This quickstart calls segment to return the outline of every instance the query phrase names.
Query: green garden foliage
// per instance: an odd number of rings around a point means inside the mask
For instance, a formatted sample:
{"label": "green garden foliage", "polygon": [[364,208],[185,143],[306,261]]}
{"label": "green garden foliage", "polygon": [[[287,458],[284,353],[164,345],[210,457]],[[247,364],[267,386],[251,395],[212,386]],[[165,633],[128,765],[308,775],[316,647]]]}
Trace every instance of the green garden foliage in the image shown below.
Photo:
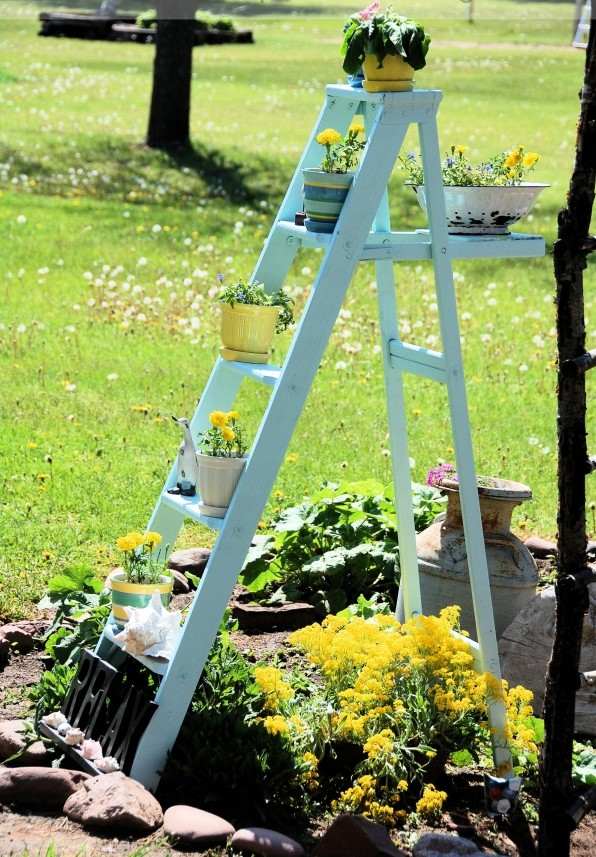
{"label": "green garden foliage", "polygon": [[378,12],[378,4],[371,4],[367,9],[351,17],[345,25],[342,52],[344,56],[343,68],[349,74],[354,74],[359,70],[366,56],[372,53],[377,57],[379,69],[383,66],[383,61],[387,55],[400,56],[417,71],[426,65],[426,59],[431,39],[425,32],[423,27],[416,22],[396,14],[389,10],[385,13]]}

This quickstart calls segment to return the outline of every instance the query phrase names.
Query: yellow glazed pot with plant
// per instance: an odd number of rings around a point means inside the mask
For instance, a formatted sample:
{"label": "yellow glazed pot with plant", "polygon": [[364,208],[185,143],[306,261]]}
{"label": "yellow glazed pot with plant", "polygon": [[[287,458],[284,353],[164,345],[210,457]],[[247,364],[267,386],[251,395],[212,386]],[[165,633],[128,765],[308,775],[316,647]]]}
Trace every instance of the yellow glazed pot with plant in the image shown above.
{"label": "yellow glazed pot with plant", "polygon": [[112,615],[117,624],[125,624],[128,620],[127,608],[142,608],[148,605],[154,592],[159,592],[164,607],[168,605],[171,597],[173,581],[165,566],[168,548],[156,551],[162,540],[161,535],[155,532],[148,532],[144,534],[137,532],[131,532],[118,538],[116,544],[123,553],[122,566],[113,571],[108,579],[112,594]]}
{"label": "yellow glazed pot with plant", "polygon": [[265,363],[269,360],[274,333],[284,331],[293,321],[292,300],[282,289],[272,294],[267,293],[262,283],[245,283],[241,281],[222,288],[218,298],[222,305],[221,332],[222,345],[219,351],[224,359],[255,363]]}
{"label": "yellow glazed pot with plant", "polygon": [[246,463],[246,446],[237,411],[212,411],[209,416],[211,427],[199,436],[200,450],[197,454],[199,473],[200,510],[206,516],[220,518],[224,517]]}
{"label": "yellow glazed pot with plant", "polygon": [[414,72],[426,66],[426,58],[431,40],[421,25],[414,21],[396,14],[390,8],[385,12],[381,11],[380,3],[376,1],[353,16],[345,23],[342,50],[344,57],[343,68],[350,75],[357,75],[361,68],[364,73],[364,89],[369,92],[390,91],[407,91],[412,89],[414,84]]}

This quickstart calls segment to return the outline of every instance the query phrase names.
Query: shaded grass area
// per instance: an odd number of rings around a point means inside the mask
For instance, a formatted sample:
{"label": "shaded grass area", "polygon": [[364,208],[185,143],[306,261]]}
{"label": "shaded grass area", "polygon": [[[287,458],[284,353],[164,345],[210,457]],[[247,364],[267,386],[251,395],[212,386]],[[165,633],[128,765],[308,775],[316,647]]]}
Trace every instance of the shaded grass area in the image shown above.
{"label": "shaded grass area", "polygon": [[[218,318],[209,297],[218,271],[230,278],[249,275],[321,102],[324,82],[341,80],[337,49],[341,17],[254,18],[257,45],[196,50],[192,126],[194,151],[176,159],[142,146],[149,96],[152,50],[142,46],[36,38],[32,13],[28,18],[1,21],[3,123],[0,132],[0,375],[7,381],[0,386],[0,616],[22,615],[41,594],[49,574],[75,559],[86,559],[105,573],[114,559],[110,546],[121,531],[144,526],[180,438],[169,416],[191,413],[218,352]],[[554,288],[550,258],[526,261],[454,263],[470,406],[479,471],[528,482],[536,498],[516,513],[517,530],[554,534],[556,509]],[[557,209],[563,200],[571,164],[582,56],[565,45],[560,25],[567,12],[560,4],[535,4],[540,14],[522,19],[490,18],[473,28],[444,16],[444,6],[427,2],[438,32],[428,68],[419,74],[419,83],[446,91],[440,118],[442,143],[467,143],[475,157],[521,142],[544,155],[537,177],[551,183],[525,228],[554,238]],[[390,477],[373,265],[363,263],[357,272],[271,500],[270,509],[315,490],[323,479]],[[444,390],[414,379],[407,386],[414,475],[420,480],[438,458],[453,458]],[[403,339],[440,348],[431,266],[404,264],[396,267]],[[397,170],[391,182],[393,222],[402,229],[423,226],[423,216]],[[300,254],[287,281],[300,309],[314,280],[319,257],[311,251]],[[266,403],[266,392],[246,384],[237,405],[253,431]],[[186,529],[181,544],[209,540],[208,532]],[[588,332],[596,340],[592,294],[587,295]],[[290,338],[278,338],[274,360],[280,362]],[[518,6],[505,0],[485,8],[513,12]]]}

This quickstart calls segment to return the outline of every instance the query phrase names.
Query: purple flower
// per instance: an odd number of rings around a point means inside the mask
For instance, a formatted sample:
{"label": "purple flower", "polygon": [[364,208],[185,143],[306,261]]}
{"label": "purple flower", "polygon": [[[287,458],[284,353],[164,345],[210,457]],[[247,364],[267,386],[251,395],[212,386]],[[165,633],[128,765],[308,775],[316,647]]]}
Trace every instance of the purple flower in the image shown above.
{"label": "purple flower", "polygon": [[451,157],[447,157],[446,162],[446,166],[449,168],[453,166],[454,164],[454,159]]}
{"label": "purple flower", "polygon": [[455,466],[449,463],[443,463],[434,468],[431,468],[428,472],[426,480],[426,484],[432,487],[440,487],[444,479],[449,477],[454,478],[455,476]]}
{"label": "purple flower", "polygon": [[224,280],[224,274],[220,272],[218,274],[217,272],[216,278],[218,281],[218,282],[222,283]]}

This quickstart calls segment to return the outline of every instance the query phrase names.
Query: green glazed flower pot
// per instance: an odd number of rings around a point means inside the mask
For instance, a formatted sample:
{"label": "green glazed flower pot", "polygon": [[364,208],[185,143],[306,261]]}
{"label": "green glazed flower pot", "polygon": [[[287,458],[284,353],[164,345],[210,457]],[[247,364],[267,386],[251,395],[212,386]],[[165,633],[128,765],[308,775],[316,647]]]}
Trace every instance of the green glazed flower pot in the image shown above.
{"label": "green glazed flower pot", "polygon": [[165,607],[169,604],[172,592],[173,581],[170,575],[160,575],[160,583],[144,584],[127,582],[124,570],[118,569],[110,575],[108,581],[112,594],[112,615],[118,624],[125,624],[128,620],[127,607],[142,608],[148,605],[154,592],[158,592]]}

